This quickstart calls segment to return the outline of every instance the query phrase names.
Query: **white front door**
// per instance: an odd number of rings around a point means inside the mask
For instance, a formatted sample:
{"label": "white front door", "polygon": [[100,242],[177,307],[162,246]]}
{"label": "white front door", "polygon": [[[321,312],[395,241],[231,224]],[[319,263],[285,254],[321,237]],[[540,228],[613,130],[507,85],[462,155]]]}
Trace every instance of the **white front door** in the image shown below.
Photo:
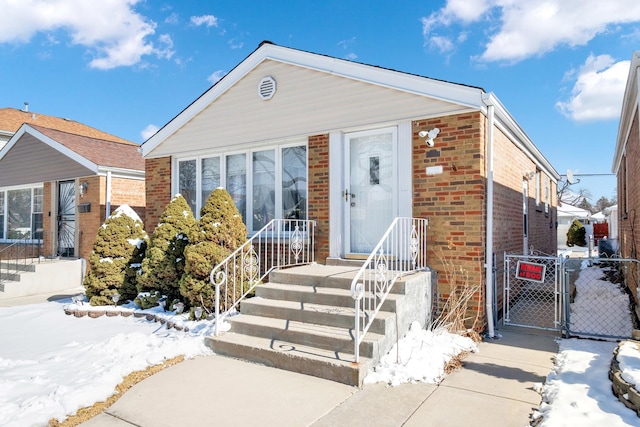
{"label": "white front door", "polygon": [[342,199],[345,203],[345,254],[369,254],[374,248],[397,214],[397,177],[396,164],[397,131],[395,127],[370,131],[346,134],[345,154],[346,162],[345,180],[347,184],[342,193]]}

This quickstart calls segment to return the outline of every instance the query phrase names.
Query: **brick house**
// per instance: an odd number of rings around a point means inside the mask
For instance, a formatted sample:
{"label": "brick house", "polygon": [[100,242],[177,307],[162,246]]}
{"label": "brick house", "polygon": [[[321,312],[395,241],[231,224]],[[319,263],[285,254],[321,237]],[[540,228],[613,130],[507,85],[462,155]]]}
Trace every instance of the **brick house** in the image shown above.
{"label": "brick house", "polygon": [[145,198],[144,163],[137,144],[74,121],[5,107],[0,112],[0,247],[25,239],[31,243],[40,243],[42,256],[87,258],[92,249],[97,230],[109,214],[121,204],[129,204],[144,220]]}
{"label": "brick house", "polygon": [[[499,272],[503,252],[526,253],[530,247],[549,253],[556,253],[556,188],[559,175],[493,94],[476,87],[442,81],[284,47],[265,42],[141,146],[146,165],[147,197],[147,230],[150,234],[173,194],[184,194],[196,215],[210,192],[218,186],[225,186],[234,199],[251,233],[256,231],[270,218],[306,218],[316,220],[315,260],[322,264],[328,257],[343,258],[366,256],[395,217],[416,217],[429,219],[429,265],[436,270],[443,270],[443,258],[466,271],[473,283],[503,283],[485,263],[497,255]],[[446,298],[449,287],[445,275],[439,275],[439,295]],[[481,312],[484,308],[484,293],[477,295]],[[432,140],[427,133],[437,128],[439,132]]]}
{"label": "brick house", "polygon": [[[640,51],[633,51],[629,73],[622,105],[621,114],[612,168],[612,172],[617,175],[617,194],[618,202],[617,209],[618,237],[621,255],[624,258],[640,259],[638,248],[640,241],[637,229],[640,222],[637,213],[640,209],[640,159],[640,94],[639,90],[640,72]],[[637,288],[639,274],[636,268],[635,264],[631,264],[628,272],[632,277],[627,281],[634,295],[636,304],[640,303]]]}

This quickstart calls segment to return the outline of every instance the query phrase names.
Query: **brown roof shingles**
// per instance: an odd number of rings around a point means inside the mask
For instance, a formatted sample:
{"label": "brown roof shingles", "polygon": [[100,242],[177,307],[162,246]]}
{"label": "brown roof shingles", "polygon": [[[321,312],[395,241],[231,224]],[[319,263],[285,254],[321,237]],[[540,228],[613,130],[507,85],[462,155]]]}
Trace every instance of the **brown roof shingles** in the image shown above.
{"label": "brown roof shingles", "polygon": [[100,139],[72,133],[65,132],[58,130],[30,124],[31,127],[83,157],[99,166],[145,171],[145,163],[141,153],[138,150],[139,145],[127,142],[123,142]]}
{"label": "brown roof shingles", "polygon": [[76,121],[12,108],[0,108],[0,131],[15,133],[25,123],[44,127],[82,136],[109,141],[113,141],[125,144],[137,146],[135,143],[88,126]]}

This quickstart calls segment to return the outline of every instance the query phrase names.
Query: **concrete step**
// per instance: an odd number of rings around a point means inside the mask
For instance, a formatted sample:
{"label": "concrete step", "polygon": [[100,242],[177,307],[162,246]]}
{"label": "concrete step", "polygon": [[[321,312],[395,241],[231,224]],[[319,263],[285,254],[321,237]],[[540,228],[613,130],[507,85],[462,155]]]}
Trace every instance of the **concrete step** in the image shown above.
{"label": "concrete step", "polygon": [[38,259],[32,260],[30,259],[25,262],[20,262],[0,261],[0,269],[4,271],[15,271],[36,272],[36,266],[38,263]]}
{"label": "concrete step", "polygon": [[[308,322],[301,322],[288,319],[270,318],[244,314],[240,314],[226,319],[231,325],[231,332],[241,334],[260,337],[328,350],[332,350],[342,353],[354,353],[354,333],[353,328],[343,328],[317,324]],[[385,339],[384,335],[370,332],[366,336],[360,345],[359,354],[365,357],[372,358],[379,355],[378,343]]]}
{"label": "concrete step", "polygon": [[[270,282],[275,282],[285,284],[291,284],[313,286],[320,286],[329,288],[350,289],[353,280],[360,268],[356,267],[337,265],[328,266],[320,265],[310,265],[306,266],[277,270],[271,273],[269,277]],[[404,281],[398,280],[393,287],[390,293],[395,293],[404,294],[406,290]],[[387,274],[391,276],[391,271]]]}
{"label": "concrete step", "polygon": [[[286,319],[302,322],[307,322],[329,326],[344,328],[353,328],[355,320],[355,309],[353,305],[349,307],[341,307],[310,303],[302,303],[294,301],[279,300],[267,299],[259,297],[254,297],[241,302],[241,312],[245,314],[267,317]],[[391,312],[380,311],[372,323],[370,331],[376,333],[385,334],[394,329],[395,314]]]}
{"label": "concrete step", "polygon": [[3,269],[0,273],[0,282],[19,282],[21,279],[21,273],[19,272],[9,272]]}
{"label": "concrete step", "polygon": [[206,338],[206,344],[217,354],[250,361],[274,367],[330,380],[350,385],[361,386],[365,376],[372,363],[370,359],[361,357],[359,363],[354,363],[353,354],[321,349],[280,340],[244,335],[231,332],[217,337],[213,336]]}
{"label": "concrete step", "polygon": [[[269,282],[255,287],[255,295],[261,298],[282,300],[342,307],[351,307],[355,305],[350,290],[344,289],[302,285],[286,284]],[[386,311],[395,312],[398,302],[403,297],[398,294],[389,294],[387,298],[383,303],[381,310]]]}

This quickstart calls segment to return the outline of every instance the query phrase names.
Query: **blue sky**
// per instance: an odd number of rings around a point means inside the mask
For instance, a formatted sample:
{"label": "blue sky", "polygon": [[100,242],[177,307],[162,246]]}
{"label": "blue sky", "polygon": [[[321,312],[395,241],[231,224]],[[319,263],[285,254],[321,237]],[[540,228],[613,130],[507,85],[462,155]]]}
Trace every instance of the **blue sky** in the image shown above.
{"label": "blue sky", "polygon": [[[171,2],[151,0],[36,0],[24,1],[0,0],[3,24],[0,28],[0,107],[22,108],[27,100],[30,111],[70,118],[138,143],[164,125],[257,48],[264,39],[280,45],[478,87],[496,95],[561,175],[569,168],[576,174],[610,174],[621,104],[632,51],[640,49],[640,3],[636,0],[515,0],[273,1],[189,1]],[[594,203],[601,195],[611,199],[615,194],[614,176],[583,177],[573,188],[590,190]]]}

